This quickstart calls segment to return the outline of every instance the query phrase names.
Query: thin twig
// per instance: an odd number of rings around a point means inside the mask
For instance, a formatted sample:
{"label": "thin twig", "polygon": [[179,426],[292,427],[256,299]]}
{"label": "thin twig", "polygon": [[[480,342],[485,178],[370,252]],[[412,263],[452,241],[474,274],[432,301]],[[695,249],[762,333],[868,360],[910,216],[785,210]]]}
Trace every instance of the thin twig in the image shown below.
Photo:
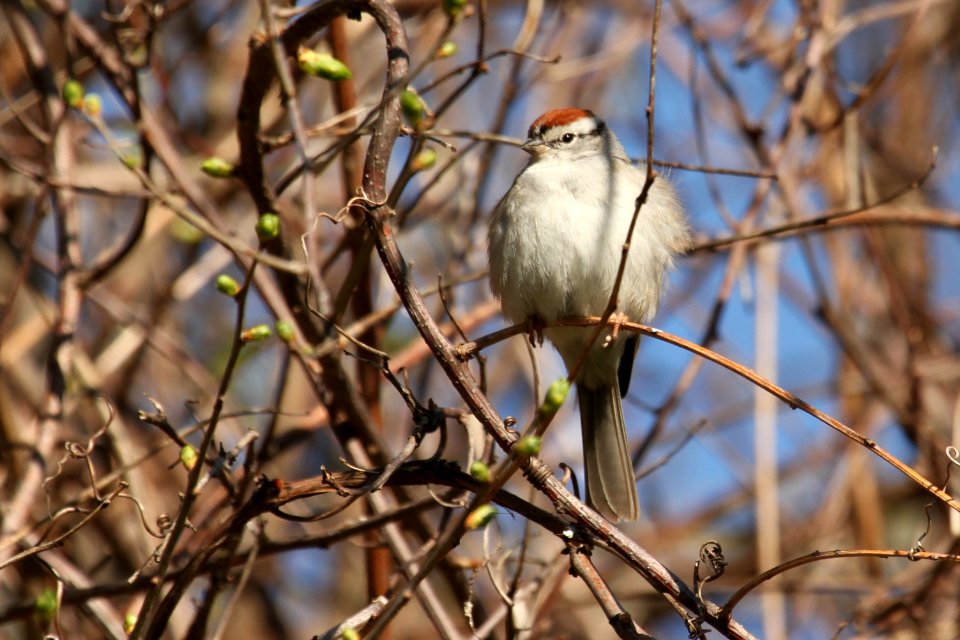
{"label": "thin twig", "polygon": [[[871,451],[952,509],[960,512],[960,503],[937,485],[878,445],[875,441],[864,436],[784,389],[767,380],[752,370],[717,353],[678,336],[648,326],[630,322],[617,323],[622,329],[645,335],[682,348],[717,364],[746,379],[784,401],[793,409],[800,409]],[[573,326],[588,327],[600,322],[600,318],[594,317],[562,318],[558,321],[559,326]]]}
{"label": "thin twig", "polygon": [[721,616],[729,616],[738,603],[753,590],[761,584],[785,572],[807,564],[823,560],[860,557],[893,558],[902,558],[915,561],[920,560],[945,561],[960,563],[960,555],[922,551],[889,549],[885,550],[875,549],[856,549],[850,550],[816,551],[785,562],[756,576],[739,588],[723,607]]}

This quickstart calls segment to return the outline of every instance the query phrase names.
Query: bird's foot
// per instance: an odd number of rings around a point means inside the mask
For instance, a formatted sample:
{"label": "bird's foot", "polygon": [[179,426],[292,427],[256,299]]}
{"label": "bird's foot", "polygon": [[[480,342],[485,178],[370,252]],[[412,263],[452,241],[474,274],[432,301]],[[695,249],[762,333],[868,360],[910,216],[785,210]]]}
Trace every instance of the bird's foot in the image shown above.
{"label": "bird's foot", "polygon": [[542,346],[544,341],[544,330],[546,327],[546,322],[539,315],[530,315],[527,320],[527,336],[531,346],[536,347]]}
{"label": "bird's foot", "polygon": [[623,313],[616,312],[610,315],[609,321],[611,326],[611,332],[605,338],[603,344],[603,348],[608,348],[613,345],[618,338],[620,330],[623,324],[630,321],[630,317]]}

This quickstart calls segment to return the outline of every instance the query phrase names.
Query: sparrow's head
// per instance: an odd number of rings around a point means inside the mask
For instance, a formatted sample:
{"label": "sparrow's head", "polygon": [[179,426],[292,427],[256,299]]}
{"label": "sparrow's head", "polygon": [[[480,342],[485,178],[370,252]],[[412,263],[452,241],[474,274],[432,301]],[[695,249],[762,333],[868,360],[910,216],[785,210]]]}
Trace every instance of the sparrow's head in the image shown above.
{"label": "sparrow's head", "polygon": [[626,157],[622,147],[613,134],[606,126],[603,120],[588,110],[577,108],[561,108],[546,112],[533,122],[528,131],[528,139],[521,148],[538,160],[544,158],[573,159],[584,156],[601,155]]}

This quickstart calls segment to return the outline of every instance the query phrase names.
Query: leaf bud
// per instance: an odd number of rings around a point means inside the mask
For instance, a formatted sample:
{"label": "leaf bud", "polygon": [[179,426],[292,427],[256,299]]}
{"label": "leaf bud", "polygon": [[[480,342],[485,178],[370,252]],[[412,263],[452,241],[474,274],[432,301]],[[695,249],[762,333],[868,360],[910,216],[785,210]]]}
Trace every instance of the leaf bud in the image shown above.
{"label": "leaf bud", "polygon": [[464,525],[467,530],[475,530],[485,526],[496,516],[497,512],[494,506],[490,504],[485,504],[476,508],[466,517]]}
{"label": "leaf bud", "polygon": [[426,114],[426,106],[420,96],[414,91],[410,89],[405,89],[400,95],[400,100],[402,111],[409,122],[414,126],[419,126]]}
{"label": "leaf bud", "polygon": [[271,328],[265,324],[260,324],[249,328],[241,332],[240,336],[240,340],[245,343],[267,340],[272,334]]}
{"label": "leaf bud", "polygon": [[545,414],[551,415],[557,412],[566,400],[570,389],[570,383],[568,379],[564,377],[556,380],[549,386],[540,409]]}
{"label": "leaf bud", "polygon": [[262,241],[266,241],[275,238],[279,235],[280,221],[279,216],[273,212],[261,215],[256,225],[256,231],[258,238]]}
{"label": "leaf bud", "polygon": [[457,15],[467,6],[467,0],[442,0],[442,6],[445,13],[452,17]]}
{"label": "leaf bud", "polygon": [[234,278],[226,274],[222,274],[217,277],[215,284],[217,290],[226,295],[232,297],[236,296],[240,289],[240,286]]}
{"label": "leaf bud", "polygon": [[437,48],[437,57],[441,59],[452,57],[458,52],[459,48],[455,42],[451,41],[445,41]]}
{"label": "leaf bud", "polygon": [[83,111],[88,115],[92,117],[96,117],[100,115],[102,111],[102,104],[100,96],[95,93],[88,93],[83,97],[82,106]]}
{"label": "leaf bud", "polygon": [[472,477],[477,480],[484,483],[488,483],[491,478],[491,472],[489,466],[482,461],[478,460],[472,463],[469,468],[469,472]]}
{"label": "leaf bud", "polygon": [[309,75],[330,80],[346,80],[352,78],[352,72],[343,62],[326,53],[320,53],[308,48],[300,48],[298,52],[298,63],[301,70]]}
{"label": "leaf bud", "polygon": [[525,456],[531,456],[539,454],[542,444],[542,440],[540,436],[534,435],[529,435],[522,438],[515,446],[515,451],[519,454]]}
{"label": "leaf bud", "polygon": [[58,602],[56,590],[51,588],[45,588],[37,597],[34,604],[34,609],[38,615],[45,624],[51,622],[56,615],[58,608]]}
{"label": "leaf bud", "polygon": [[223,178],[232,176],[235,169],[233,164],[219,157],[209,157],[202,161],[201,166],[201,170],[207,175],[212,177]]}
{"label": "leaf bud", "polygon": [[191,445],[187,444],[182,447],[179,454],[179,458],[181,463],[188,471],[193,469],[196,465],[199,459],[197,450]]}
{"label": "leaf bud", "polygon": [[70,107],[79,108],[82,106],[85,91],[83,86],[79,81],[72,79],[65,81],[63,87],[62,94],[65,101]]}
{"label": "leaf bud", "polygon": [[278,336],[283,342],[288,343],[294,338],[294,329],[292,323],[287,320],[278,320],[276,323],[276,331]]}
{"label": "leaf bud", "polygon": [[411,164],[412,171],[418,172],[423,171],[432,167],[436,164],[437,154],[435,150],[431,148],[423,148],[414,158]]}

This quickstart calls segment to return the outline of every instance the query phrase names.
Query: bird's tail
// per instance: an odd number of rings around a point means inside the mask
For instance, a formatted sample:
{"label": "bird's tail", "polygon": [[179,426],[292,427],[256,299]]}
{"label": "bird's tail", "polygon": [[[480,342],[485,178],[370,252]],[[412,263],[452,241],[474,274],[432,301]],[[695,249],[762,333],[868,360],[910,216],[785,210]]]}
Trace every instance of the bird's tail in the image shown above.
{"label": "bird's tail", "polygon": [[616,381],[612,385],[591,389],[578,384],[578,395],[580,410],[587,495],[588,504],[610,520],[636,520],[639,516],[639,506],[635,478],[631,461],[619,389]]}

